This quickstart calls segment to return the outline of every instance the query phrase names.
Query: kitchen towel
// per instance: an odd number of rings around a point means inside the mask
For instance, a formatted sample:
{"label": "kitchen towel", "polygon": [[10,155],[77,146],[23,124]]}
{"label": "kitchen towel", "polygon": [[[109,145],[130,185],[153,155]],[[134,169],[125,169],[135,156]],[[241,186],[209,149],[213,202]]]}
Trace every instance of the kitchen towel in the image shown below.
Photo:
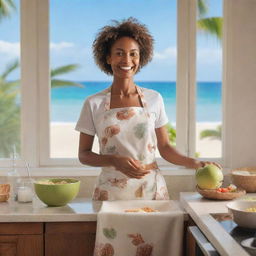
{"label": "kitchen towel", "polygon": [[[101,209],[97,217],[97,230],[94,256],[178,256],[182,255],[183,234],[184,212],[176,205],[174,201],[167,200],[161,201],[145,200],[137,201],[104,201]],[[157,212],[125,212],[125,210],[141,209],[144,207],[148,207],[151,209],[157,210]]]}

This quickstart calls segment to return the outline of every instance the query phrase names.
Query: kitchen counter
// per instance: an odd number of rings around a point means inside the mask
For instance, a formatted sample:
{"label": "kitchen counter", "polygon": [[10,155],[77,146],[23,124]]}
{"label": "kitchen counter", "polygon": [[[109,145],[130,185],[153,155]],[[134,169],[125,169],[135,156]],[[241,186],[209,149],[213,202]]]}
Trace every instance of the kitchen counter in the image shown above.
{"label": "kitchen counter", "polygon": [[35,197],[32,203],[4,202],[0,203],[0,221],[3,222],[65,222],[72,221],[76,222],[83,221],[96,221],[97,217],[97,212],[101,205],[93,204],[91,199],[81,198],[76,198],[70,203],[65,206],[61,207],[48,207]]}
{"label": "kitchen counter", "polygon": [[[93,204],[91,199],[81,198],[77,198],[67,205],[62,207],[48,207],[35,197],[32,203],[5,202],[0,204],[0,221],[2,222],[78,222],[97,221],[97,212],[100,208],[101,204]],[[208,239],[221,255],[226,256],[232,255],[249,256],[246,252],[224,229],[211,215],[215,213],[220,214],[220,213],[227,214],[229,210],[225,207],[228,201],[216,201],[204,199],[197,192],[182,192],[180,195],[180,205],[191,217]],[[185,219],[187,219],[187,215],[184,211]],[[250,194],[250,196],[256,196],[256,194]]]}
{"label": "kitchen counter", "polygon": [[[97,221],[97,213],[100,209],[102,202],[94,202],[88,198],[77,198],[65,206],[61,207],[48,207],[44,204],[35,196],[32,203],[5,202],[0,203],[0,222],[80,222]],[[180,208],[178,201],[173,201],[176,207]],[[186,220],[188,216],[184,212],[184,219]]]}
{"label": "kitchen counter", "polygon": [[[204,199],[201,195],[196,192],[181,192],[180,195],[180,202],[185,211],[189,214],[196,224],[219,253],[220,255],[225,256],[235,255],[244,256],[250,255],[236,242],[212,216],[211,214],[228,214],[228,210],[226,204],[230,201],[224,201],[210,200]],[[256,194],[250,194],[250,196],[256,196]]]}

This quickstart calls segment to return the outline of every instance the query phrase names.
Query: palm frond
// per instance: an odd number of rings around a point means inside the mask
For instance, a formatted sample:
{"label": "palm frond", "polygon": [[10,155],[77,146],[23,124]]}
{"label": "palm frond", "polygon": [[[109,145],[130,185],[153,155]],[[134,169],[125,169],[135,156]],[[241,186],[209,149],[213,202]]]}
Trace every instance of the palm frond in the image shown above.
{"label": "palm frond", "polygon": [[64,74],[69,73],[79,68],[79,65],[75,64],[71,64],[69,65],[65,65],[51,70],[51,76],[52,78],[58,75],[60,75]]}
{"label": "palm frond", "polygon": [[223,19],[222,17],[212,17],[208,18],[203,18],[198,20],[197,23],[198,30],[202,31],[203,32],[207,33],[214,36],[219,40],[221,41],[222,37]]}
{"label": "palm frond", "polygon": [[209,138],[213,139],[217,139],[221,140],[222,135],[222,131],[220,130],[222,130],[221,126],[218,126],[215,130],[213,129],[208,129],[201,131],[200,135],[200,139]]}
{"label": "palm frond", "polygon": [[13,0],[0,0],[0,22],[3,18],[7,17],[11,17],[10,16],[12,10],[16,10],[16,8],[15,4]]}
{"label": "palm frond", "polygon": [[166,123],[166,128],[168,133],[169,139],[169,143],[170,141],[171,145],[175,146],[176,144],[176,130],[169,122],[167,125]]}
{"label": "palm frond", "polygon": [[20,61],[16,60],[6,66],[6,67],[4,71],[0,76],[1,76],[2,80],[6,80],[6,77],[13,71],[19,67],[19,62]]}
{"label": "palm frond", "polygon": [[197,0],[198,16],[201,17],[202,17],[208,13],[208,11],[209,7],[208,9],[209,4],[207,0]]}
{"label": "palm frond", "polygon": [[51,80],[51,87],[53,88],[67,86],[73,86],[83,88],[84,86],[82,84],[71,81],[64,80],[52,79]]}

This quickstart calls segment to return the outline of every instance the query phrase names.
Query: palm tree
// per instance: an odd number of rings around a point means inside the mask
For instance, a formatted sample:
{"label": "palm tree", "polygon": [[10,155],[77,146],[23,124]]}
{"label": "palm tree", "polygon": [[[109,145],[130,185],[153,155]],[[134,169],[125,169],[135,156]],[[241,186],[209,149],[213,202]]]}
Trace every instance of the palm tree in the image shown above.
{"label": "palm tree", "polygon": [[83,85],[82,84],[67,80],[65,80],[55,79],[56,76],[66,74],[71,72],[74,71],[79,68],[79,65],[75,64],[71,64],[69,65],[62,66],[51,70],[50,75],[51,73],[51,86],[52,88],[59,87],[68,86],[72,86],[83,87]]}
{"label": "palm tree", "polygon": [[[12,151],[11,145],[16,145],[17,151],[20,152],[20,108],[19,104],[17,100],[19,93],[19,86],[20,80],[10,81],[7,80],[9,75],[19,67],[19,63],[16,59],[15,61],[9,64],[4,71],[0,75],[0,120],[0,158],[9,157]],[[65,74],[76,70],[79,66],[75,64],[65,65],[51,70],[51,86],[52,88],[56,87],[71,86],[83,87],[83,85],[81,84],[66,80],[56,79],[57,75]]]}
{"label": "palm tree", "polygon": [[[198,15],[197,26],[199,30],[205,33],[215,37],[220,41],[222,40],[223,24],[223,18],[221,17],[209,17],[205,18],[208,12],[208,4],[209,4],[207,0],[197,0]],[[221,140],[221,125],[219,125],[215,130],[213,129],[208,129],[201,131],[200,135],[200,139],[208,138]]]}
{"label": "palm tree", "polygon": [[10,82],[6,81],[6,79],[10,73],[18,67],[18,62],[16,61],[6,67],[4,71],[0,76],[0,114],[1,112],[0,119],[0,146],[1,144],[0,151],[0,158],[9,157],[11,150],[11,145],[17,144],[17,150],[20,151],[20,143],[16,143],[20,141],[20,136],[19,132],[20,128],[20,107],[18,103],[17,104],[17,100],[18,88],[17,90],[18,81],[14,81]]}
{"label": "palm tree", "polygon": [[169,140],[171,144],[171,145],[175,146],[176,144],[176,130],[169,122],[166,126],[167,131],[169,136]]}
{"label": "palm tree", "polygon": [[221,17],[204,17],[207,15],[208,11],[208,6],[209,4],[207,0],[197,0],[198,15],[197,26],[198,30],[215,37],[220,41],[222,40],[222,34],[223,22],[223,18]]}
{"label": "palm tree", "polygon": [[15,4],[13,0],[0,0],[0,22],[3,18],[8,17],[10,17],[12,11],[15,10],[16,10],[16,8]]}
{"label": "palm tree", "polygon": [[221,140],[222,136],[222,128],[220,124],[216,129],[208,129],[201,131],[200,135],[200,139],[208,138]]}

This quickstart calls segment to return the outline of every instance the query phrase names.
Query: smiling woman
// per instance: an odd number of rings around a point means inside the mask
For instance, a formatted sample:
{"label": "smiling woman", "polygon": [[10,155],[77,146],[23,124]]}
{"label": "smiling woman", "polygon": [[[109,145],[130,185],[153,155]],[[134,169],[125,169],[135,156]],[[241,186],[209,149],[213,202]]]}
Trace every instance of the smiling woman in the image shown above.
{"label": "smiling woman", "polygon": [[[164,103],[166,106],[170,120],[174,127],[175,123],[176,107],[175,82],[169,84],[164,81],[176,81],[176,57],[168,52],[165,53],[165,49],[176,49],[176,1],[164,1],[165,9],[161,8],[156,0],[150,2],[144,1],[119,1],[118,6],[113,0],[100,2],[100,7],[98,1],[86,2],[79,1],[79,9],[75,3],[71,5],[66,2],[61,4],[57,1],[50,1],[50,9],[51,45],[54,43],[55,48],[51,48],[51,66],[61,65],[68,63],[75,63],[79,64],[81,68],[72,73],[62,75],[66,80],[79,81],[85,88],[55,88],[51,90],[51,115],[50,138],[50,154],[48,159],[43,162],[48,163],[60,162],[57,158],[77,158],[78,139],[77,135],[74,131],[75,122],[78,120],[79,112],[83,104],[83,99],[110,86],[109,76],[112,72],[111,65],[107,63],[101,64],[96,60],[96,64],[106,66],[102,67],[106,72],[99,72],[92,57],[93,56],[90,49],[94,39],[96,31],[105,23],[105,24],[114,19],[121,20],[127,17],[132,16],[145,23],[159,39],[155,44],[155,58],[142,72],[138,72],[153,56],[153,51],[148,55],[148,51],[152,50],[151,46],[146,44],[150,42],[144,38],[140,37],[139,45],[135,44],[128,52],[124,52],[122,48],[118,47],[115,50],[115,59],[109,59],[112,63],[122,57],[123,63],[118,69],[121,75],[129,76],[131,73],[136,74],[136,83],[144,87],[156,90],[164,94]],[[159,27],[152,20],[151,14],[153,9],[158,11],[153,14],[158,21],[160,16],[165,18],[166,23]],[[99,61],[106,48],[97,49],[98,59]],[[99,7],[105,9],[104,15],[97,15]],[[96,141],[94,144],[94,150],[98,153],[98,147]],[[141,36],[143,31],[139,31],[135,37]],[[133,60],[124,60],[124,56]],[[110,36],[112,31],[105,31]],[[150,56],[150,59],[145,59],[145,55]],[[139,59],[140,65],[134,64]],[[66,15],[70,18],[66,23]],[[56,45],[62,46],[57,50]],[[149,80],[158,81],[160,82],[153,82]],[[120,10],[126,10],[124,13]],[[89,21],[93,19],[93,23]],[[65,26],[65,30],[61,29]],[[149,82],[142,82],[145,80]]]}
{"label": "smiling woman", "polygon": [[[202,167],[204,163],[180,154],[170,145],[168,135],[165,126],[168,120],[165,111],[161,95],[155,91],[137,86],[134,81],[134,75],[151,60],[153,49],[153,39],[146,26],[134,18],[130,18],[104,27],[97,35],[93,45],[95,59],[101,70],[112,75],[112,82],[109,88],[90,96],[86,99],[75,129],[80,132],[79,151],[79,159],[82,164],[103,168],[96,182],[93,194],[93,199],[98,205],[98,201],[143,200],[168,200],[169,196],[166,184],[157,164],[155,154],[157,147],[163,158],[169,162],[191,168]],[[147,224],[154,222],[159,229],[159,219],[148,219],[144,216],[143,221],[138,219],[138,223],[134,222],[134,216],[129,216],[125,222],[131,227],[128,235],[120,233],[125,229],[123,225],[118,225],[118,216],[114,215],[115,223],[111,223],[104,215],[99,214],[97,220],[97,228],[95,250],[95,256],[104,254],[101,247],[106,241],[101,229],[110,223],[114,228],[111,233],[120,234],[111,236],[114,240],[108,241],[107,246],[111,256],[115,252],[119,255],[133,255],[135,240],[139,240],[136,255],[151,255],[153,248],[156,256],[167,255],[180,255],[180,253],[174,254],[177,250],[177,243],[163,250],[166,239],[168,226],[170,225],[168,220],[159,230],[158,238],[150,236],[150,242],[155,245],[144,243],[143,237],[149,232]],[[100,153],[95,153],[92,148],[94,137],[97,133],[99,140]],[[181,225],[183,214],[179,214],[179,221],[175,218],[169,218],[178,223],[179,231],[183,230]],[[182,237],[182,232],[171,231],[178,240]],[[103,232],[105,236],[109,237],[109,232]],[[139,221],[142,225],[138,228]],[[133,239],[131,244],[129,237]],[[133,235],[136,229],[137,234]],[[163,238],[159,237],[163,233]],[[125,246],[120,247],[120,243]]]}

